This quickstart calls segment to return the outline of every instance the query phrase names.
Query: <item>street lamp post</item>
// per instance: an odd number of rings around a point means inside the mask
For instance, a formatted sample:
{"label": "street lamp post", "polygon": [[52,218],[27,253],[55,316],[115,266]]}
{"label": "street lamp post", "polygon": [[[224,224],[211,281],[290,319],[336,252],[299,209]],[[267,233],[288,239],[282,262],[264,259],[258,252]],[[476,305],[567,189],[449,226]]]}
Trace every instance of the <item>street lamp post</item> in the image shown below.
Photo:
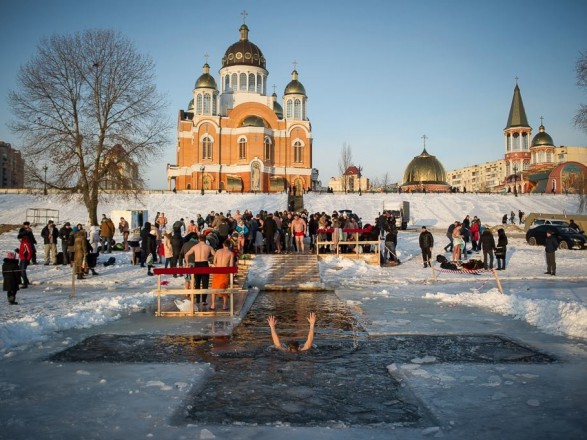
{"label": "street lamp post", "polygon": [[358,177],[359,183],[358,181],[359,187],[359,196],[363,195],[362,194],[362,187],[361,183],[362,171],[362,166],[359,166],[358,169]]}
{"label": "street lamp post", "polygon": [[515,197],[518,197],[517,184],[517,172],[518,170],[517,165],[515,165],[513,166],[514,176],[514,193]]}
{"label": "street lamp post", "polygon": [[203,164],[200,168],[201,174],[201,194],[203,197],[204,193],[204,175],[205,167]]}
{"label": "street lamp post", "polygon": [[47,174],[48,166],[45,164],[43,168],[44,172],[44,195],[46,195],[48,194],[47,189]]}

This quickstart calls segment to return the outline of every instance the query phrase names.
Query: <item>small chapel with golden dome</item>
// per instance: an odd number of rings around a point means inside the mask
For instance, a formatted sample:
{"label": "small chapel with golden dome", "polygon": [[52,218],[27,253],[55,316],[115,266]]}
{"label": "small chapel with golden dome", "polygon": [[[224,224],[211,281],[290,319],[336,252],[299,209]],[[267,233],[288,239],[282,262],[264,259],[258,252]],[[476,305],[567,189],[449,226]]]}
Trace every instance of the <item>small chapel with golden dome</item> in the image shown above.
{"label": "small chapel with golden dome", "polygon": [[449,192],[450,188],[444,167],[440,161],[434,156],[429,154],[426,149],[425,142],[427,137],[424,134],[424,147],[423,152],[419,155],[414,157],[405,170],[402,183],[400,187],[402,192]]}
{"label": "small chapel with golden dome", "polygon": [[179,111],[177,125],[177,163],[167,165],[168,187],[177,191],[188,190],[242,192],[277,192],[288,191],[298,195],[315,186],[317,178],[312,168],[312,134],[307,105],[308,98],[295,66],[280,103],[276,93],[268,94],[267,89],[269,72],[266,67],[266,60],[260,48],[249,40],[249,29],[243,20],[238,41],[228,47],[222,59],[218,83],[210,73],[210,67],[206,61],[201,75],[196,81],[187,109]]}

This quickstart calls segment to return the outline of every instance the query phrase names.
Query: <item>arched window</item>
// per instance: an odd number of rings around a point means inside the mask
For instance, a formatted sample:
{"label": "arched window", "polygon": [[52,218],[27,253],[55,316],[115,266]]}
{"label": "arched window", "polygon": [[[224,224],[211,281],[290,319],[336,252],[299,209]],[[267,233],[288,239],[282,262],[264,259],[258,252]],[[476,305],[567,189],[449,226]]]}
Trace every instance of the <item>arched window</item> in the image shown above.
{"label": "arched window", "polygon": [[262,76],[259,74],[257,74],[257,83],[256,85],[257,93],[262,94],[263,94],[263,90],[262,87],[263,85],[262,80]]}
{"label": "arched window", "polygon": [[247,77],[246,73],[241,73],[239,77],[239,82],[240,82],[239,86],[239,90],[242,91],[246,91],[247,89]]}
{"label": "arched window", "polygon": [[299,120],[301,119],[301,101],[298,99],[297,98],[294,102],[294,119]]}
{"label": "arched window", "polygon": [[212,113],[213,115],[217,115],[217,97],[215,94],[212,99]]}
{"label": "arched window", "polygon": [[293,104],[292,100],[288,100],[286,103],[286,118],[292,118],[293,116]]}
{"label": "arched window", "polygon": [[196,100],[196,114],[202,114],[202,95],[200,94],[198,94]]}
{"label": "arched window", "polygon": [[231,76],[231,90],[234,91],[238,90],[238,77],[236,73],[233,73]]}
{"label": "arched window", "polygon": [[511,150],[511,139],[512,139],[510,134],[509,133],[506,137],[506,139],[507,151],[510,152]]}
{"label": "arched window", "polygon": [[226,75],[224,79],[224,91],[229,91],[230,89],[230,76],[228,75]]}
{"label": "arched window", "polygon": [[202,141],[202,159],[208,159],[208,160],[212,159],[212,140],[208,137],[206,136]]}
{"label": "arched window", "polygon": [[272,157],[271,150],[272,144],[271,146],[271,141],[269,137],[266,137],[264,141],[264,160],[267,161],[271,161]]}
{"label": "arched window", "polygon": [[249,78],[248,91],[251,92],[255,92],[255,74],[251,73],[250,73],[248,77]]}
{"label": "arched window", "polygon": [[242,160],[246,159],[247,142],[245,138],[241,138],[239,141],[239,159]]}
{"label": "arched window", "polygon": [[204,94],[203,113],[203,114],[208,115],[210,114],[211,104],[211,97],[209,93],[205,93],[207,94]]}
{"label": "arched window", "polygon": [[302,145],[300,141],[296,141],[294,144],[294,163],[301,163],[303,160],[303,149]]}

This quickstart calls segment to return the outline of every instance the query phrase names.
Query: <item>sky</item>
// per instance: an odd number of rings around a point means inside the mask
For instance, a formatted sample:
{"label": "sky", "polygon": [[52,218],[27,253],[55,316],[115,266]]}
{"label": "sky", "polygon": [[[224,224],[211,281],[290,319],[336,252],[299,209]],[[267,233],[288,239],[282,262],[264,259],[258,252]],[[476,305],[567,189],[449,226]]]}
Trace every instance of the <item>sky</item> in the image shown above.
{"label": "sky", "polygon": [[[416,231],[399,231],[397,252],[402,264],[394,267],[381,267],[331,255],[319,263],[321,279],[370,337],[396,337],[400,335],[449,335],[498,336],[557,358],[551,365],[529,362],[448,362],[437,359],[427,347],[407,359],[392,356],[389,365],[381,365],[418,405],[434,415],[413,427],[409,425],[354,427],[338,421],[324,427],[298,427],[278,418],[272,423],[246,423],[228,419],[221,425],[179,420],[189,402],[219,370],[218,361],[155,362],[55,361],[49,357],[94,336],[129,336],[136,341],[119,345],[121,353],[152,336],[168,335],[202,337],[230,334],[247,314],[226,318],[155,318],[155,278],[146,276],[147,269],[130,265],[129,253],[115,252],[116,264],[106,267],[102,264],[111,254],[98,256],[97,274],[76,283],[75,296],[71,299],[71,271],[68,267],[32,265],[27,270],[31,285],[17,294],[18,305],[8,306],[4,297],[0,306],[0,402],[0,432],[7,438],[94,438],[219,439],[262,438],[340,440],[358,439],[485,438],[585,438],[584,410],[587,393],[585,362],[587,355],[587,278],[585,274],[585,250],[557,250],[557,276],[544,275],[544,247],[527,245],[517,225],[508,225],[507,268],[498,274],[505,294],[500,293],[492,274],[438,273],[434,283],[431,269],[423,269]],[[411,214],[410,228],[434,223],[435,255],[447,242],[442,228],[457,216],[479,215],[489,227],[498,224],[503,211],[513,209],[576,212],[580,200],[576,196],[514,196],[464,194],[362,195],[320,195],[315,193],[304,196],[309,211],[331,211],[334,204],[354,207],[356,212],[369,213],[384,199],[393,204],[410,200]],[[287,195],[209,194],[202,198],[187,194],[144,194],[141,205],[152,215],[164,205],[170,222],[189,212],[192,219],[197,212],[248,207],[252,212],[286,206]],[[85,212],[82,204],[60,202],[50,195],[8,194],[0,196],[0,224],[21,222],[28,206],[50,206],[60,212],[60,221],[84,222]],[[270,350],[268,329],[251,335],[251,353],[272,358],[274,367],[263,371],[268,381],[292,367]],[[260,256],[250,268],[247,280],[251,299],[262,288],[272,267],[270,256]],[[315,349],[308,353],[310,363],[334,334],[319,321],[326,310],[317,310]],[[336,384],[339,374],[371,375],[371,370],[347,371],[344,359],[338,357],[330,379]],[[17,242],[14,230],[0,235],[0,257],[13,248]],[[305,382],[294,390],[279,382],[281,395],[315,396]],[[111,195],[99,206],[107,214],[129,203]],[[292,313],[278,316],[278,329],[294,328],[300,325]],[[212,339],[211,353],[227,352],[230,342],[221,337]],[[249,387],[229,390],[234,399],[251,396]],[[180,288],[184,279],[168,277],[168,287]],[[38,240],[43,225],[32,228]],[[43,261],[43,246],[39,246],[39,261]],[[163,307],[174,307],[169,298]]]}
{"label": "sky", "polygon": [[[587,91],[577,88],[575,65],[581,53],[587,52],[587,3],[581,0],[557,2],[496,0],[491,2],[449,1],[319,1],[277,2],[266,0],[225,0],[219,8],[212,2],[177,2],[91,0],[83,2],[67,0],[52,2],[25,0],[0,4],[3,23],[0,29],[0,139],[19,149],[19,140],[5,126],[12,116],[7,101],[8,91],[17,88],[17,70],[32,57],[41,38],[55,34],[67,34],[91,28],[113,28],[132,40],[140,52],[151,55],[156,65],[156,85],[169,101],[166,114],[174,128],[179,110],[187,108],[196,79],[201,75],[206,53],[216,82],[223,54],[238,38],[244,9],[250,40],[260,47],[267,61],[269,84],[274,84],[280,100],[295,63],[308,97],[308,114],[313,130],[313,167],[319,169],[319,178],[326,187],[329,178],[340,174],[338,163],[344,143],[350,145],[354,164],[363,167],[363,174],[371,179],[381,179],[387,174],[390,181],[400,181],[410,160],[422,152],[424,134],[428,153],[436,156],[448,170],[499,159],[504,155],[504,132],[517,76],[532,134],[537,134],[541,116],[556,145],[587,146],[587,134],[574,127],[573,119],[580,105],[587,103]],[[176,132],[171,129],[167,148],[148,165],[147,186],[157,189],[166,189],[165,164],[176,162],[175,147]]]}

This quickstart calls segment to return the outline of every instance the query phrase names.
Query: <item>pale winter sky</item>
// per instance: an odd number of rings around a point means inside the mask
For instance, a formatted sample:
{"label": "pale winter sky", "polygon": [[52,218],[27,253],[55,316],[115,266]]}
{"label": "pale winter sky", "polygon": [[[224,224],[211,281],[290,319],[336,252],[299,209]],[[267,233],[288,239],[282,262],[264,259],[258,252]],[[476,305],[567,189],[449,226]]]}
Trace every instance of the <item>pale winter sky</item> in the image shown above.
{"label": "pale winter sky", "polygon": [[[156,63],[157,86],[168,98],[167,117],[174,126],[178,110],[186,109],[207,53],[212,74],[218,79],[221,58],[228,47],[238,40],[242,9],[248,10],[249,39],[260,47],[267,60],[270,84],[275,84],[279,100],[290,78],[294,60],[309,99],[308,112],[314,135],[314,168],[318,168],[323,184],[339,173],[337,165],[343,143],[350,144],[355,164],[363,166],[365,175],[372,179],[388,173],[391,181],[399,181],[408,162],[422,151],[422,134],[427,134],[427,151],[439,158],[447,170],[502,158],[504,150],[502,137],[517,76],[532,132],[537,134],[541,116],[556,145],[587,145],[587,134],[576,129],[571,123],[580,103],[586,103],[585,93],[576,86],[575,62],[587,49],[587,2],[576,0],[560,2],[536,1],[450,2],[424,1],[299,1],[294,4],[264,0],[226,0],[220,8],[209,2],[156,2],[151,0],[118,2],[109,0],[43,2],[26,0],[1,3],[0,14],[4,18],[0,33],[0,139],[20,148],[19,140],[6,128],[11,116],[7,103],[8,91],[17,87],[17,69],[31,59],[41,38],[57,33],[66,34],[91,28],[111,28],[121,32],[135,42],[139,51],[150,54]],[[166,188],[165,165],[176,162],[174,128],[164,152],[149,165],[148,185],[152,188]]]}

